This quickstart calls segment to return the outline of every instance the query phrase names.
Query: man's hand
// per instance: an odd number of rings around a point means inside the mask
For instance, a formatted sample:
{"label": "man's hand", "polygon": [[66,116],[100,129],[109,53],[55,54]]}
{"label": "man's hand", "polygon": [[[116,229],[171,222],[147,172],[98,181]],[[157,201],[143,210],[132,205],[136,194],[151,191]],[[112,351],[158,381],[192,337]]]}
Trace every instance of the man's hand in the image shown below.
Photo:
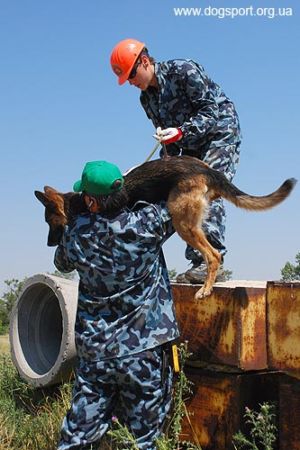
{"label": "man's hand", "polygon": [[181,139],[183,134],[180,128],[169,128],[162,130],[161,127],[158,127],[154,136],[155,138],[163,144],[167,145],[178,141]]}

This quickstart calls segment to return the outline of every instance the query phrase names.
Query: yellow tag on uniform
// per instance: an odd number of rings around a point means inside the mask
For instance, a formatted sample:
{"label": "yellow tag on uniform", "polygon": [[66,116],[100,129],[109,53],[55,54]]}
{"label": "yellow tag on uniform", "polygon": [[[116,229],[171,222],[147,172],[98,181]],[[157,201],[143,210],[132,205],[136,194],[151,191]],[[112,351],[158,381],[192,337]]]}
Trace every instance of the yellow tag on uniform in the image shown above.
{"label": "yellow tag on uniform", "polygon": [[178,349],[176,344],[173,344],[172,347],[173,365],[174,372],[177,373],[180,371],[179,362],[178,353]]}

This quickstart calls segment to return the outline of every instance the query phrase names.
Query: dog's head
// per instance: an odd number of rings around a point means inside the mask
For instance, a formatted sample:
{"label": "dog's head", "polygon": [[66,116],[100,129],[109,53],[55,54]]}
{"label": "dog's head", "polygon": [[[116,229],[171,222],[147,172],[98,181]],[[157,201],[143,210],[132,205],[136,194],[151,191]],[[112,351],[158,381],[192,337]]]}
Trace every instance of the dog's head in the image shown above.
{"label": "dog's head", "polygon": [[54,246],[58,245],[62,236],[64,228],[68,221],[67,215],[65,211],[65,195],[48,186],[44,186],[44,192],[36,191],[34,193],[37,198],[45,207],[45,221],[49,224],[49,229],[47,245],[50,246]]}

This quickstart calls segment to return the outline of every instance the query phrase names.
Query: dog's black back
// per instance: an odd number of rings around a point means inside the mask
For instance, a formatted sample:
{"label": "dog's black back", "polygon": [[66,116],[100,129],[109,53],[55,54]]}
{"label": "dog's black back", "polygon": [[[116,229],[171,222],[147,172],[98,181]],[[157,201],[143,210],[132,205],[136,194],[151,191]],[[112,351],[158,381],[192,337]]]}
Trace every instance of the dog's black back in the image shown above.
{"label": "dog's black back", "polygon": [[[125,183],[124,183],[128,196],[128,207],[132,207],[137,201],[145,201],[151,203],[157,203],[163,200],[167,200],[170,192],[180,181],[184,181],[198,175],[204,175],[206,179],[208,187],[212,185],[215,187],[219,186],[222,190],[234,189],[235,195],[245,194],[234,186],[230,186],[230,184],[222,173],[210,168],[208,165],[196,158],[188,156],[175,156],[165,160],[159,159],[146,162],[133,169],[124,177]],[[71,193],[65,194],[66,207],[70,216],[87,211],[86,207],[82,199],[80,194]]]}
{"label": "dog's black back", "polygon": [[144,163],[131,171],[125,176],[125,185],[129,199],[129,207],[141,199],[150,203],[156,203],[163,200],[167,200],[171,189],[176,186],[179,182],[190,178],[194,175],[205,174],[209,171],[214,172],[198,159],[188,156],[172,157],[166,160],[155,160]]}
{"label": "dog's black back", "polygon": [[[185,156],[181,157],[172,157],[166,160],[159,159],[146,162],[133,169],[124,177],[125,183],[124,183],[128,196],[128,207],[132,207],[137,201],[145,201],[151,203],[157,203],[163,200],[167,200],[171,189],[176,186],[179,182],[196,175],[203,174],[207,175],[209,170],[211,178],[213,175],[213,170],[196,158]],[[80,194],[70,193],[64,194],[66,214],[70,217],[87,211],[85,204]]]}

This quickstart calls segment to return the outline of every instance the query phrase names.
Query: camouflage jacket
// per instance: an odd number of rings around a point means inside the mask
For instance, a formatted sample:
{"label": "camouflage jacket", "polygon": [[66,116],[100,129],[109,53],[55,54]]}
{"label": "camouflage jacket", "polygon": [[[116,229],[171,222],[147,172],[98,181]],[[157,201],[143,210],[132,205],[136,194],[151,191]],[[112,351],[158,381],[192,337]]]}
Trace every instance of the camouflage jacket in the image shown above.
{"label": "camouflage jacket", "polygon": [[[180,127],[183,132],[183,137],[178,143],[174,144],[172,154],[179,154],[180,150],[185,154],[192,154],[200,157],[202,152],[207,150],[213,140],[216,146],[239,143],[241,139],[239,121],[234,105],[217,84],[208,77],[202,66],[191,60],[178,59],[159,63],[155,63],[155,72],[159,88],[150,87],[141,93],[140,101],[148,117],[153,123],[155,127],[161,126],[162,128],[173,127]],[[169,144],[168,149],[172,147]]]}
{"label": "camouflage jacket", "polygon": [[161,246],[174,232],[169,213],[164,203],[156,205],[140,202],[132,210],[123,210],[118,216],[111,219],[95,214],[84,214],[76,217],[65,230],[62,240],[55,253],[54,262],[59,271],[68,272],[76,269],[80,278],[78,304],[75,333],[78,356],[93,361],[125,356],[145,350],[175,339],[179,334],[177,326],[168,274]]}

